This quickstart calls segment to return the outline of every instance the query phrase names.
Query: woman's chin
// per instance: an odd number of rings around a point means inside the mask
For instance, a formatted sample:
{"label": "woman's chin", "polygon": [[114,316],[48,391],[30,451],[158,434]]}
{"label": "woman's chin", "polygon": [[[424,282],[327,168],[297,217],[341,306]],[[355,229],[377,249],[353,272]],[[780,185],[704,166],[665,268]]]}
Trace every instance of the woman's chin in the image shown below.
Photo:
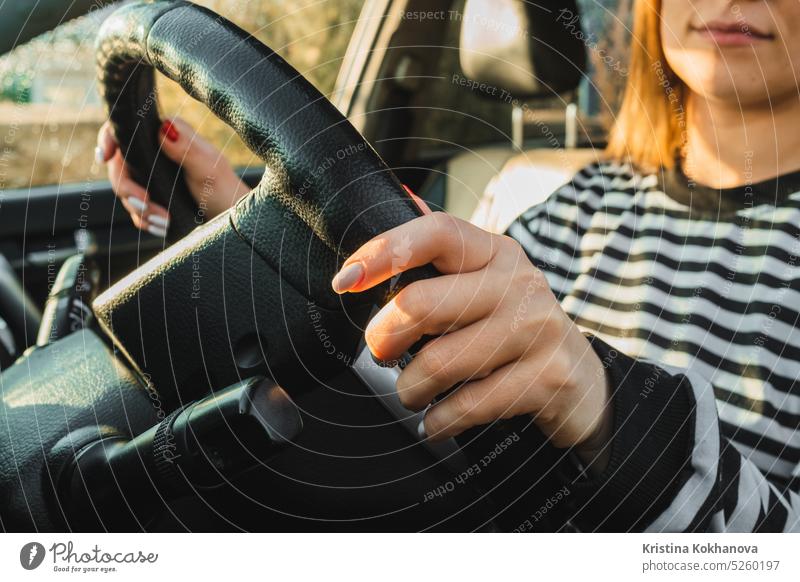
{"label": "woman's chin", "polygon": [[718,68],[702,76],[697,75],[690,82],[687,78],[687,84],[692,92],[706,100],[720,104],[727,104],[738,109],[756,107],[770,102],[770,93],[760,75],[756,76],[748,72],[735,73],[725,69]]}

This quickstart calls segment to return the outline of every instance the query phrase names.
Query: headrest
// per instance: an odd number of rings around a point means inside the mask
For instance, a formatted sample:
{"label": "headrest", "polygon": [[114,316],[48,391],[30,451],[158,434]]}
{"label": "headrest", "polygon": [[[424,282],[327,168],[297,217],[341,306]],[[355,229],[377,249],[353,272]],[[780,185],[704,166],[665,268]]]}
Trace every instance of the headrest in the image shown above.
{"label": "headrest", "polygon": [[460,40],[460,64],[465,76],[474,82],[488,84],[501,90],[487,91],[488,95],[502,98],[507,101],[514,99],[525,100],[551,96],[575,89],[580,81],[586,66],[586,37],[582,31],[576,2],[572,0],[555,2],[551,0],[466,0],[462,18]]}

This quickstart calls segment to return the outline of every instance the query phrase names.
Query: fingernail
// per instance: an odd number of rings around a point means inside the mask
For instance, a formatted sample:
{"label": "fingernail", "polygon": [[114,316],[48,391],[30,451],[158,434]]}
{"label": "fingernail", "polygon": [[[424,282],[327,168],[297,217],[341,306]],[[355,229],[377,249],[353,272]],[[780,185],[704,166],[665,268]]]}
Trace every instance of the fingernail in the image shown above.
{"label": "fingernail", "polygon": [[100,146],[96,146],[94,151],[95,161],[99,164],[101,164],[105,163],[105,149]]}
{"label": "fingernail", "polygon": [[141,214],[147,209],[147,203],[140,199],[130,195],[127,199],[130,205],[135,209]]}
{"label": "fingernail", "polygon": [[166,229],[162,228],[156,226],[152,224],[148,226],[147,231],[152,235],[160,238],[164,238],[168,235]]}
{"label": "fingernail", "polygon": [[159,215],[151,214],[147,219],[149,223],[156,226],[160,228],[167,229],[169,225],[169,218]]}
{"label": "fingernail", "polygon": [[177,141],[179,136],[179,132],[171,121],[164,121],[161,127],[161,131],[169,141],[173,142]]}
{"label": "fingernail", "polygon": [[424,418],[423,416],[423,420],[421,420],[417,428],[417,430],[418,436],[420,440],[426,440],[428,437],[425,427],[424,422]]}
{"label": "fingernail", "polygon": [[365,275],[365,271],[363,265],[359,262],[355,262],[345,267],[333,278],[332,283],[333,290],[338,293],[343,293],[352,289],[358,285],[363,279]]}
{"label": "fingernail", "polygon": [[406,184],[401,184],[409,196],[415,201],[417,205],[424,214],[431,214],[432,211],[426,202],[412,191]]}

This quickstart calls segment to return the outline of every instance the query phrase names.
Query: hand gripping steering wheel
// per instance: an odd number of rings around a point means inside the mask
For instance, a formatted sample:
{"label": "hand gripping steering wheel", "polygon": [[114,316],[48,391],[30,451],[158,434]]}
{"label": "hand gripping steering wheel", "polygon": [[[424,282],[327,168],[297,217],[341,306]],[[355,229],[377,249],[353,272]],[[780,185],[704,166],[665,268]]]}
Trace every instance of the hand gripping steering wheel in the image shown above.
{"label": "hand gripping steering wheel", "polygon": [[[262,368],[288,388],[308,373],[318,379],[351,362],[373,306],[386,302],[390,292],[388,284],[359,295],[337,296],[329,283],[346,257],[371,237],[420,215],[420,211],[390,170],[359,133],[325,97],[279,55],[219,15],[187,2],[136,3],[119,8],[104,24],[99,33],[98,62],[101,91],[117,138],[135,177],[170,211],[181,240],[98,298],[94,307],[100,321],[171,406]],[[228,213],[192,231],[200,217],[176,165],[160,154],[154,73],[156,69],[175,81],[229,125],[267,166],[261,183]],[[393,292],[414,279],[435,274],[432,266],[405,273],[393,286]]]}

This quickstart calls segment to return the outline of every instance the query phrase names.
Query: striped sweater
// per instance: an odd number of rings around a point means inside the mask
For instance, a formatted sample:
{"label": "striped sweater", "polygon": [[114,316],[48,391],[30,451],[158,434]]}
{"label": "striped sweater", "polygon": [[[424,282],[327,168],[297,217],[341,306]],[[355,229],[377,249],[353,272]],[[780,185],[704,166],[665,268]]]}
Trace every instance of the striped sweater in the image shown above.
{"label": "striped sweater", "polygon": [[680,170],[644,175],[623,164],[590,164],[544,202],[528,210],[512,224],[507,233],[522,244],[533,263],[544,271],[563,308],[587,334],[606,367],[613,391],[614,431],[609,466],[600,477],[574,476],[571,521],[582,530],[643,531],[800,531],[800,333],[797,328],[800,305],[800,172],[739,188],[716,190],[690,183]]}

